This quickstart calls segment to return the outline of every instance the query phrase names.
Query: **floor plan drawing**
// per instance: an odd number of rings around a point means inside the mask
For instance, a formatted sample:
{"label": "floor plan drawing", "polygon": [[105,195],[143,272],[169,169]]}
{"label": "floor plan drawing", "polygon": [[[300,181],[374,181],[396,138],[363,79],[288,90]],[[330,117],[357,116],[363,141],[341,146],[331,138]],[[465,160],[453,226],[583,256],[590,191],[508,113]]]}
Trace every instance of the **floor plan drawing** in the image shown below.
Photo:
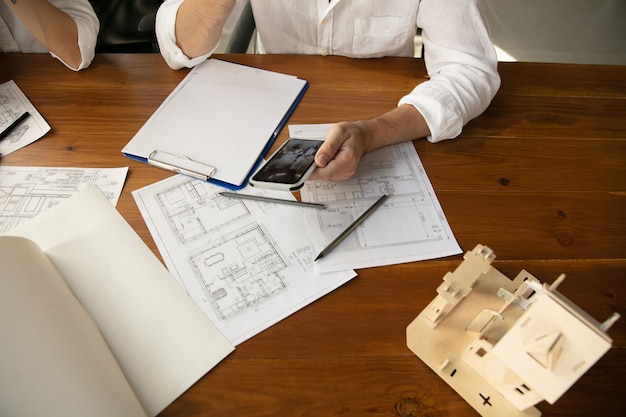
{"label": "floor plan drawing", "polygon": [[[281,272],[286,269],[288,265],[268,236],[261,227],[255,224],[245,229],[236,231],[230,235],[222,237],[214,246],[199,249],[196,253],[191,254],[190,260],[193,269],[203,288],[209,302],[220,319],[226,319],[243,310],[254,307],[286,289],[287,283]],[[229,255],[236,252],[235,258]]]}
{"label": "floor plan drawing", "polygon": [[[155,198],[165,217],[174,235],[179,242],[184,245],[208,235],[226,226],[230,223],[249,216],[250,212],[244,204],[237,200],[214,195],[201,182],[183,181],[155,194]],[[203,215],[204,211],[208,215]]]}
{"label": "floor plan drawing", "polygon": [[321,272],[345,268],[358,268],[393,263],[404,262],[457,254],[460,250],[412,143],[408,142],[386,147],[365,155],[352,179],[340,183],[329,181],[308,181],[301,192],[303,200],[327,204],[327,211],[307,212],[307,222],[315,249],[321,250],[383,194],[389,195],[389,199],[329,255],[316,264],[316,271]]}
{"label": "floor plan drawing", "polygon": [[194,274],[210,305],[219,319],[224,320],[248,308],[252,308],[286,288],[286,281],[279,273],[287,267],[286,261],[280,255],[270,236],[258,224],[253,223],[218,238],[219,231],[250,217],[251,213],[242,201],[211,194],[211,190],[201,182],[185,180],[157,193],[155,198],[173,235],[180,245],[195,247],[193,242],[202,242],[200,247],[189,252],[189,261]]}
{"label": "floor plan drawing", "polygon": [[[341,202],[337,207],[330,207],[327,211],[315,213],[321,228],[328,231],[329,239],[335,234],[338,226],[343,229],[353,222],[377,198],[382,194],[390,195],[393,199],[382,209],[396,213],[405,212],[416,220],[400,225],[405,233],[396,234],[391,244],[451,239],[442,225],[439,216],[432,205],[432,200],[417,171],[418,167],[412,165],[408,155],[396,147],[391,147],[382,152],[378,152],[375,157],[371,156],[363,159],[362,165],[354,180],[340,183],[328,182],[312,182],[307,185],[306,196],[317,202]],[[387,244],[382,240],[368,237],[366,230],[359,230],[354,239],[353,248],[361,248]],[[406,240],[398,242],[398,236]]]}
{"label": "floor plan drawing", "polygon": [[27,221],[67,198],[91,186],[97,186],[112,203],[116,205],[122,190],[128,168],[107,168],[103,169],[87,168],[58,168],[3,166],[0,169],[0,234],[5,234],[20,224]]}
{"label": "floor plan drawing", "polygon": [[[175,176],[133,192],[135,200],[169,270],[196,303],[233,344],[238,344],[339,286],[356,275],[351,270],[325,275],[323,279],[316,275],[312,265],[313,254],[307,232],[302,208],[271,203],[229,198],[219,194],[223,189],[212,184],[180,175]],[[285,198],[284,192],[245,188],[239,192]]]}
{"label": "floor plan drawing", "polygon": [[27,111],[30,115],[6,137],[0,143],[0,156],[8,154],[25,146],[37,140],[50,130],[50,127],[28,99],[19,88],[13,80],[0,84],[0,132]]}
{"label": "floor plan drawing", "polygon": [[289,265],[280,254],[270,235],[254,222],[221,236],[220,231],[251,217],[251,212],[241,200],[227,198],[216,194],[210,187],[206,187],[203,182],[186,179],[155,194],[155,199],[163,214],[172,234],[181,245],[190,247],[189,262],[194,275],[208,302],[219,319],[224,320],[248,308],[253,308],[275,294],[285,290],[287,283],[280,273]]}
{"label": "floor plan drawing", "polygon": [[[0,124],[1,130],[10,125],[14,121],[19,118],[22,113],[13,106],[11,106],[11,97],[4,93],[0,92]],[[29,126],[28,124],[22,124],[17,127],[4,139],[8,142],[19,142],[23,136],[27,133]]]}

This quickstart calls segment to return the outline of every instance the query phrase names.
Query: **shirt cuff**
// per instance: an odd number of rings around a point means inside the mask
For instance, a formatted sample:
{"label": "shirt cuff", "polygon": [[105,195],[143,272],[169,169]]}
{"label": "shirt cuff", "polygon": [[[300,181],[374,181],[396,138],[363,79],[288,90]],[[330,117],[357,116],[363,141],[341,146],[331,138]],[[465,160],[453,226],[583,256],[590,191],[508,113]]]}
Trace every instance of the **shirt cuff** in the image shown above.
{"label": "shirt cuff", "polygon": [[164,2],[159,8],[157,12],[155,26],[157,38],[159,45],[160,51],[168,66],[174,69],[180,69],[184,67],[191,68],[205,60],[211,55],[213,51],[207,54],[191,59],[186,56],[181,49],[177,46],[175,32],[175,23],[178,10],[184,0],[174,0]]}
{"label": "shirt cuff", "polygon": [[50,51],[50,55],[62,62],[68,68],[75,71],[79,71],[88,67],[89,67],[95,56],[95,50],[100,26],[99,21],[95,15],[85,13],[84,15],[77,16],[73,15],[72,18],[76,24],[78,36],[78,45],[81,55],[81,62],[78,67],[75,68]]}
{"label": "shirt cuff", "polygon": [[99,31],[99,21],[96,19],[88,23],[93,26],[91,28],[81,24],[77,24],[78,32],[78,43],[81,54],[81,64],[76,70],[81,70],[88,67],[94,59],[97,40],[97,35]]}
{"label": "shirt cuff", "polygon": [[442,140],[454,138],[461,134],[463,126],[463,118],[457,102],[451,94],[446,90],[434,85],[433,81],[427,81],[415,87],[412,92],[400,99],[398,105],[408,104],[414,106],[423,116],[430,130],[430,135],[426,138],[431,142],[438,142]]}

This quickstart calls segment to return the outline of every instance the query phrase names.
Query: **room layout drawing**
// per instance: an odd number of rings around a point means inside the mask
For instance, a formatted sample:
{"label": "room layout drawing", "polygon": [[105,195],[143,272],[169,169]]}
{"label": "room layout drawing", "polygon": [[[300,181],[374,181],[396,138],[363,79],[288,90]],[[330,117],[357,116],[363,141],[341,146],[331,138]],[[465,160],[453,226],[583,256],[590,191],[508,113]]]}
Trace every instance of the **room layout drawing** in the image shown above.
{"label": "room layout drawing", "polygon": [[[406,260],[415,260],[461,253],[432,187],[411,142],[408,142],[383,148],[364,157],[352,179],[343,182],[321,181],[309,181],[302,191],[302,199],[327,204],[327,210],[307,214],[307,222],[317,248],[321,249],[346,228],[383,193],[391,197],[362,225],[357,228],[335,251],[348,260],[346,264],[338,263],[335,267],[350,267],[355,268],[373,266],[372,259],[378,259],[384,263],[384,259],[397,260],[396,256],[388,257],[392,248],[396,255],[406,249]],[[325,271],[325,267],[321,262],[318,271]],[[330,268],[330,261],[325,261],[326,266]]]}
{"label": "room layout drawing", "polygon": [[19,149],[37,140],[50,130],[50,127],[45,120],[19,88],[13,79],[0,84],[0,131],[4,129],[25,112],[29,112],[29,116],[22,122],[0,142],[0,155],[6,155]]}
{"label": "room layout drawing", "polygon": [[22,223],[27,221],[67,198],[91,186],[97,186],[112,203],[116,206],[124,183],[128,168],[107,168],[103,169],[85,168],[58,168],[3,166],[0,169],[0,234],[4,234]]}
{"label": "room layout drawing", "polygon": [[[279,252],[269,237],[260,226],[253,224],[248,227],[223,237],[212,246],[202,248],[191,255],[190,260],[193,269],[211,305],[220,319],[227,319],[231,316],[243,310],[254,307],[286,289],[287,283],[281,272],[287,267],[287,262],[281,257]],[[235,252],[237,256],[229,256]]]}
{"label": "room layout drawing", "polygon": [[[389,236],[389,240],[380,238],[379,233],[373,234],[362,228],[355,233],[350,246],[344,246],[344,250],[358,250],[366,247],[373,248],[379,246],[425,242],[439,240],[449,240],[451,236],[442,224],[440,214],[432,204],[432,196],[422,182],[418,171],[421,167],[411,164],[410,155],[400,147],[389,147],[373,156],[364,159],[353,180],[338,183],[334,182],[311,182],[307,188],[307,197],[319,202],[330,202],[334,203],[325,211],[315,212],[320,230],[326,230],[328,240],[348,226],[383,193],[392,197],[381,209],[389,217],[412,218],[413,221],[398,225],[398,233]],[[393,227],[394,222],[390,222],[389,226]]]}
{"label": "room layout drawing", "polygon": [[215,194],[215,192],[206,188],[203,183],[186,180],[182,182],[176,183],[155,194],[155,199],[165,218],[173,234],[181,245],[185,245],[207,236],[241,219],[248,217],[250,213],[246,206],[238,200],[225,198]]}
{"label": "room layout drawing", "polygon": [[[314,255],[305,225],[304,209],[288,205],[232,198],[220,195],[224,189],[213,184],[181,175],[174,176],[132,192],[133,196],[169,271],[204,313],[233,344],[237,345],[331,291],[357,275],[351,270],[344,270],[320,276],[316,275],[313,266]],[[291,196],[284,192],[247,187],[237,192],[284,199]]]}
{"label": "room layout drawing", "polygon": [[[172,234],[180,244],[189,248],[188,261],[194,275],[207,300],[220,320],[225,320],[234,315],[249,308],[253,308],[286,288],[287,284],[281,273],[288,265],[268,233],[252,219],[250,211],[243,201],[220,196],[204,182],[185,179],[155,194],[155,199],[162,212]],[[238,227],[231,232],[223,233],[234,225]]]}
{"label": "room layout drawing", "polygon": [[[0,89],[0,130],[4,129],[5,126],[8,126],[22,114],[24,110],[13,91],[7,88]],[[27,123],[23,123],[16,128],[5,138],[3,140],[10,142],[18,142],[25,134],[29,130],[29,126]]]}

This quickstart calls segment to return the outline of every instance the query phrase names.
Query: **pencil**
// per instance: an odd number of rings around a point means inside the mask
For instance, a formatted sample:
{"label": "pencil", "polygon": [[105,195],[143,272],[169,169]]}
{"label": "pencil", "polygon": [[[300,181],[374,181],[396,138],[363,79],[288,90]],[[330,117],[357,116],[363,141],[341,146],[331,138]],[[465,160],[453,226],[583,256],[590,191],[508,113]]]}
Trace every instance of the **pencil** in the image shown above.
{"label": "pencil", "polygon": [[342,241],[372,213],[377,208],[388,198],[388,195],[383,195],[371,206],[338,236],[325,248],[322,250],[314,260],[314,262],[320,259],[326,255],[336,246]]}
{"label": "pencil", "polygon": [[309,207],[321,209],[325,209],[327,207],[323,204],[317,203],[303,202],[295,200],[290,200],[274,198],[267,197],[247,194],[243,194],[231,192],[224,191],[219,193],[221,195],[227,197],[242,199],[246,199],[258,201],[292,205],[305,207]]}
{"label": "pencil", "polygon": [[0,133],[0,139],[2,139],[6,137],[23,121],[29,116],[29,112],[24,112],[16,119],[5,129],[1,132]]}

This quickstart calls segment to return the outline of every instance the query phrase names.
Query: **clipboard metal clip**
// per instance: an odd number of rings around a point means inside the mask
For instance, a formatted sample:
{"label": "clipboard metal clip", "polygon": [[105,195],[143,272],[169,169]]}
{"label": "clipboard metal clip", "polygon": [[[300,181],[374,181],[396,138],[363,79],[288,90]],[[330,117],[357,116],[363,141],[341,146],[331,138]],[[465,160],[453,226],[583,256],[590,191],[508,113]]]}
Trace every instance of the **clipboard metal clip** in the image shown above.
{"label": "clipboard metal clip", "polygon": [[195,161],[184,155],[178,155],[163,151],[155,150],[150,153],[147,160],[148,164],[170,171],[188,176],[205,181],[208,181],[214,174],[217,168],[200,162]]}

